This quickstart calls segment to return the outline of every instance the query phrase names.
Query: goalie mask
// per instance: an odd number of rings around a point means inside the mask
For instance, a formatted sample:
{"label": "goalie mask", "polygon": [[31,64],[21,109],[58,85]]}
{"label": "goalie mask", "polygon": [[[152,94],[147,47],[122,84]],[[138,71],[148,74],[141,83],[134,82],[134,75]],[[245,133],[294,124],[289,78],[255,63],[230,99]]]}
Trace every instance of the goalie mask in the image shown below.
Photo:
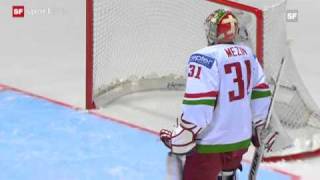
{"label": "goalie mask", "polygon": [[208,16],[205,21],[206,37],[207,37],[208,45],[211,45],[219,43],[227,43],[234,42],[238,33],[238,21],[234,14],[232,12],[221,9],[218,9]]}

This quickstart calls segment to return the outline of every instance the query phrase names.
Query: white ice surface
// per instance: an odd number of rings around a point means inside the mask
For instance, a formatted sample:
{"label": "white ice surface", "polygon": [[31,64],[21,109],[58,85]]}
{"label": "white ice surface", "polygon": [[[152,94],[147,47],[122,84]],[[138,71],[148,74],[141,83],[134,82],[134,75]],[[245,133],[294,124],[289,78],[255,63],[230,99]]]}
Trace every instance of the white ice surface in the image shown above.
{"label": "white ice surface", "polygon": [[[9,1],[0,2],[0,20],[1,24],[0,33],[0,82],[38,94],[74,105],[84,107],[85,97],[85,0],[80,0],[58,1],[48,0],[44,1],[42,0],[26,1],[18,0],[14,2]],[[320,1],[314,0],[289,0],[288,5],[288,9],[297,9],[299,12],[299,20],[295,23],[288,23],[288,37],[291,41],[291,47],[293,51],[293,55],[299,71],[305,84],[315,101],[320,105],[320,61],[318,56],[318,43],[320,39],[319,33],[320,27],[319,14]],[[151,105],[152,101],[146,99],[138,104],[133,104],[127,106],[128,101],[133,99],[139,97],[139,93],[127,99],[123,99],[108,109],[104,110],[107,114],[156,130],[162,127],[170,127],[168,121],[174,122],[174,117],[166,117],[166,111],[172,111],[171,107],[176,106],[178,102],[161,106],[157,105]],[[320,158],[291,162],[270,163],[268,166],[276,167],[301,176],[307,180],[319,180],[317,171],[320,171]],[[50,8],[56,13],[31,15],[27,13],[25,18],[17,19],[11,17],[11,6],[21,4],[25,5],[26,10],[32,10]],[[153,107],[161,111],[154,112],[148,108]],[[153,96],[149,94],[146,96]],[[158,119],[154,118],[156,115]]]}

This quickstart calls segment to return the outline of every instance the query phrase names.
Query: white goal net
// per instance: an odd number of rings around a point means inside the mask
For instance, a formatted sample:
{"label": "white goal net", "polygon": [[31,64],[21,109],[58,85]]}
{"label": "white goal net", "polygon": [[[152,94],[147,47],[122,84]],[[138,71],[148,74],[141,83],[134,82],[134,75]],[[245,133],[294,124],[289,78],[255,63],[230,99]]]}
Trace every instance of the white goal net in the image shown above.
{"label": "white goal net", "polygon": [[118,98],[135,92],[157,90],[173,90],[183,92],[185,80],[185,65],[191,53],[206,46],[206,41],[203,24],[206,17],[215,10],[219,8],[226,8],[235,12],[239,18],[242,29],[247,29],[249,33],[249,39],[240,43],[246,43],[252,47],[263,64],[266,73],[271,84],[280,66],[281,58],[286,58],[286,64],[274,110],[273,117],[279,118],[283,127],[289,134],[294,141],[294,145],[290,148],[278,152],[274,152],[266,155],[268,157],[291,157],[320,149],[320,118],[317,114],[318,108],[306,90],[295,66],[286,38],[286,2],[282,0],[245,0],[233,1],[211,0],[207,1],[203,0],[141,0],[137,1],[119,0],[87,0],[87,3],[92,3],[92,9],[87,11],[88,19],[92,18],[92,24],[89,23],[89,32],[92,38],[89,38],[89,55],[87,61],[92,63],[87,72],[92,73],[88,75],[87,91],[91,92],[87,97],[88,106],[106,107]]}

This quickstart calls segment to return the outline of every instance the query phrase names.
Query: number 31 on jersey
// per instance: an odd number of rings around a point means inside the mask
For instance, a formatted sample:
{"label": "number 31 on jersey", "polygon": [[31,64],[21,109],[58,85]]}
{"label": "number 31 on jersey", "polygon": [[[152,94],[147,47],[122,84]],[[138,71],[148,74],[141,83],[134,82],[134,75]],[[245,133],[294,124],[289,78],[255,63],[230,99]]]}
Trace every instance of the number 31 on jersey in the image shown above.
{"label": "number 31 on jersey", "polygon": [[188,77],[193,77],[197,79],[198,79],[202,78],[200,77],[202,69],[201,66],[197,66],[192,64],[189,65],[189,70]]}
{"label": "number 31 on jersey", "polygon": [[[227,64],[224,65],[224,73],[227,74],[234,74],[235,76],[232,83],[236,84],[238,93],[235,89],[231,89],[228,93],[230,102],[243,99],[245,96],[245,91],[249,92],[251,77],[251,65],[250,60],[246,60],[244,61],[246,72],[246,78],[247,76],[246,83],[243,77],[242,64],[239,62],[235,62]],[[190,64],[189,67],[188,77],[196,78],[197,79],[201,79],[201,74],[202,68],[203,67],[192,64]],[[246,88],[245,84],[247,84]]]}

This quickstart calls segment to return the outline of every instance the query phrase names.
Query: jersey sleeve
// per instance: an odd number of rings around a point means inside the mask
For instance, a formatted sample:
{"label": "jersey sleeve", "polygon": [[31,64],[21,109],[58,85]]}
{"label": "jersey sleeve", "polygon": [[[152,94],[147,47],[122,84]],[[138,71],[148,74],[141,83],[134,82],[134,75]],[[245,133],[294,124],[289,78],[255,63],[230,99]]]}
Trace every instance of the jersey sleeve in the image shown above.
{"label": "jersey sleeve", "polygon": [[267,116],[268,111],[271,100],[271,92],[268,84],[263,70],[261,66],[256,57],[254,58],[253,75],[253,87],[251,97],[251,107],[253,119],[253,122],[257,122],[259,120],[265,120]]}
{"label": "jersey sleeve", "polygon": [[192,123],[196,125],[201,128],[205,128],[209,124],[212,119],[214,108],[216,105],[219,92],[219,75],[218,70],[217,63],[214,58],[210,57],[200,54],[195,54],[190,57],[188,64],[187,73],[186,88],[183,100],[182,110],[183,114],[182,119]]}

